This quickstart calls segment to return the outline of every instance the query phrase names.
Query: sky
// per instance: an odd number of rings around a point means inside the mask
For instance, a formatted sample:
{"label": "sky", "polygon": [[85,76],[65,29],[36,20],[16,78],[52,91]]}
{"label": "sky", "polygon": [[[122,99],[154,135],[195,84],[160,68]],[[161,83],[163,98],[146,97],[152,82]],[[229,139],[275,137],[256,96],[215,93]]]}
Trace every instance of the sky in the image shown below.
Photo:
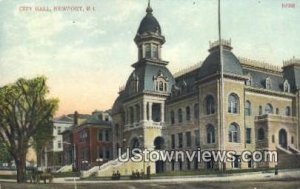
{"label": "sky", "polygon": [[[20,77],[29,78],[44,75],[48,78],[47,84],[50,88],[50,97],[56,97],[60,99],[60,105],[57,115],[72,113],[76,110],[80,113],[90,113],[95,110],[103,110],[110,109],[115,99],[118,95],[119,87],[124,85],[128,77],[133,70],[131,65],[137,61],[137,49],[133,40],[141,20],[146,15],[147,0],[24,0],[20,1],[0,0],[0,86],[15,82]],[[300,1],[294,0],[221,0],[222,39],[231,39],[234,55],[257,60],[280,66],[283,60],[287,60],[293,57],[300,58],[299,46],[300,42]],[[172,73],[191,66],[205,59],[208,55],[209,41],[215,41],[218,37],[217,0],[150,0],[154,15],[160,23],[166,42],[162,49],[162,56],[164,60],[169,61],[168,67]],[[82,6],[85,11],[54,11],[54,6]],[[47,7],[52,10],[47,12],[35,11],[34,7]],[[286,3],[292,3],[293,8],[288,8]],[[32,7],[31,11],[23,9],[25,7]],[[88,12],[86,7],[92,7]]]}

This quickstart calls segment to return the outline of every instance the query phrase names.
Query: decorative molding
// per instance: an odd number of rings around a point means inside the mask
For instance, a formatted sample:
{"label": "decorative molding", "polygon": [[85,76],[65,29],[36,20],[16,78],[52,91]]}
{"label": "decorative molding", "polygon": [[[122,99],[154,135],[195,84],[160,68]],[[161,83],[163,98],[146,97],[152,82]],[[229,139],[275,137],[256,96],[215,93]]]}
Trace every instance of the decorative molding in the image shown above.
{"label": "decorative molding", "polygon": [[285,67],[295,65],[300,66],[300,59],[294,57],[289,60],[287,60],[283,61],[283,67]]}
{"label": "decorative molding", "polygon": [[213,42],[209,41],[209,48],[211,49],[215,47],[220,45],[224,46],[228,46],[231,47],[231,39],[227,40],[223,39],[221,39],[221,43],[219,40]]}
{"label": "decorative molding", "polygon": [[269,70],[277,72],[282,72],[282,70],[280,66],[276,66],[266,62],[260,61],[255,60],[243,57],[238,57],[239,60],[242,65],[249,66],[253,67],[260,68],[267,70]]}
{"label": "decorative molding", "polygon": [[201,61],[191,66],[181,69],[173,74],[174,78],[177,78],[183,75],[193,71],[201,67],[201,66],[203,62],[201,62]]}

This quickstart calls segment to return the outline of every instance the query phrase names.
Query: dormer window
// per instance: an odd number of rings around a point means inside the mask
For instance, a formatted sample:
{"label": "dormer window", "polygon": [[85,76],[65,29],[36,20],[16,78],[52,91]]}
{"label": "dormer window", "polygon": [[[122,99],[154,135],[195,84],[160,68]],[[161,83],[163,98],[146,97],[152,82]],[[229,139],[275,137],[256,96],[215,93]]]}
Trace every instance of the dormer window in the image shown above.
{"label": "dormer window", "polygon": [[130,89],[131,93],[135,93],[138,92],[139,80],[138,76],[137,76],[134,72],[131,80],[130,83]]}
{"label": "dormer window", "polygon": [[162,72],[160,70],[157,75],[158,76],[154,76],[153,78],[155,86],[155,90],[158,91],[163,92],[167,92],[168,90],[168,78],[164,76]]}
{"label": "dormer window", "polygon": [[285,79],[283,86],[283,91],[286,92],[290,92],[290,85],[288,81],[286,80]]}
{"label": "dormer window", "polygon": [[267,79],[266,77],[265,88],[267,89],[271,89],[272,87],[271,79],[268,77]]}
{"label": "dormer window", "polygon": [[247,86],[251,86],[252,84],[252,77],[249,73],[249,78],[247,79],[245,83]]}
{"label": "dormer window", "polygon": [[164,85],[163,81],[160,81],[159,84],[159,91],[164,91]]}

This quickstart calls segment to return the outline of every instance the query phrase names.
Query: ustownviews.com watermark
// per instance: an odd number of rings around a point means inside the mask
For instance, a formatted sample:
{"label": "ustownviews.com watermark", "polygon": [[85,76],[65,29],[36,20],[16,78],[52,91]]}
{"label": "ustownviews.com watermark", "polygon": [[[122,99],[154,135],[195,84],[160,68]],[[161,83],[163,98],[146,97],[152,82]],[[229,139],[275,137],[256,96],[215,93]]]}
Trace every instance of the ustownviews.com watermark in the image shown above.
{"label": "ustownviews.com watermark", "polygon": [[118,150],[118,160],[122,162],[132,161],[135,162],[142,162],[140,161],[151,162],[162,161],[169,162],[173,161],[178,162],[189,161],[191,162],[196,160],[199,162],[212,162],[210,161],[219,162],[233,162],[237,161],[248,162],[250,161],[255,162],[277,162],[278,157],[277,155],[277,151],[270,151],[266,150],[258,151],[243,151],[239,153],[235,151],[231,150],[226,151],[216,150],[201,150],[201,148],[192,151],[188,150],[152,150],[136,148],[132,149],[128,148],[125,149],[125,153],[120,147]]}

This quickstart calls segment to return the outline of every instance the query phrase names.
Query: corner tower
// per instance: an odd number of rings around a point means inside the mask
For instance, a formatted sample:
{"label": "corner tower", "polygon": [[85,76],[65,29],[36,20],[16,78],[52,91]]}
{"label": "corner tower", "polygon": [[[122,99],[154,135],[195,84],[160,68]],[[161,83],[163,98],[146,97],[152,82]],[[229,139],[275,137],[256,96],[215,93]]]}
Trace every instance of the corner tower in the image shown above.
{"label": "corner tower", "polygon": [[138,58],[136,62],[132,64],[133,70],[128,79],[125,86],[120,92],[120,94],[113,107],[113,116],[114,124],[122,127],[122,133],[116,138],[114,146],[119,146],[133,148],[151,149],[156,148],[155,144],[159,145],[163,145],[164,141],[162,137],[162,131],[165,126],[165,105],[166,99],[170,96],[172,87],[175,83],[175,79],[166,66],[168,62],[161,59],[161,47],[165,42],[165,38],[162,34],[161,26],[157,20],[153,15],[153,11],[149,1],[146,10],[146,14],[141,21],[134,39],[134,41],[137,46]]}

